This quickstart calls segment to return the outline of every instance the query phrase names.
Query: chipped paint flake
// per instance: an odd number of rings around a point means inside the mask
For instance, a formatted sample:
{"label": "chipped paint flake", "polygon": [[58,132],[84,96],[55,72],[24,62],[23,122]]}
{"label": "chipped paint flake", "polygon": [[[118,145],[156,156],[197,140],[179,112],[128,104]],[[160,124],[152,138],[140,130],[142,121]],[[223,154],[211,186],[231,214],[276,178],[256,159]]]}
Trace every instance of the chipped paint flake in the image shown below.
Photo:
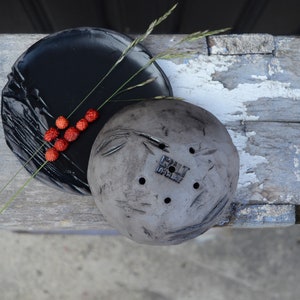
{"label": "chipped paint flake", "polygon": [[295,154],[298,155],[300,154],[300,146],[296,145],[294,145],[295,150]]}
{"label": "chipped paint flake", "polygon": [[294,172],[296,179],[296,181],[300,182],[300,146],[298,145],[294,145],[295,150],[295,154],[296,156],[294,158]]}
{"label": "chipped paint flake", "polygon": [[259,80],[267,80],[268,79],[267,76],[263,75],[251,75],[251,78]]}
{"label": "chipped paint flake", "polygon": [[295,168],[299,168],[299,159],[298,158],[294,158],[294,166]]}
{"label": "chipped paint flake", "polygon": [[272,76],[279,73],[283,73],[283,70],[280,65],[280,62],[278,58],[272,58],[271,62],[268,65],[268,75],[271,76]]}

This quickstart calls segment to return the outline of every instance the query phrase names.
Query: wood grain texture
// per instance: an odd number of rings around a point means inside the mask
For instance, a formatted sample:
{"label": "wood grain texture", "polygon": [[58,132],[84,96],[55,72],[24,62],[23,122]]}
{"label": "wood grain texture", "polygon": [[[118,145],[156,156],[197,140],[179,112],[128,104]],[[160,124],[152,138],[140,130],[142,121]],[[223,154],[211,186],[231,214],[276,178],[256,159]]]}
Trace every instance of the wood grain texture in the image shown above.
{"label": "wood grain texture", "polygon": [[[300,39],[295,37],[273,37],[261,35],[251,35],[251,43],[245,43],[246,36],[235,36],[246,48],[243,55],[236,49],[226,51],[226,55],[212,52],[209,47],[217,41],[218,45],[227,44],[233,40],[225,35],[199,41],[194,44],[177,46],[177,51],[188,53],[187,58],[158,62],[169,77],[176,96],[184,97],[190,102],[201,106],[216,115],[226,125],[239,152],[241,162],[239,187],[236,196],[235,202],[241,205],[257,205],[262,209],[265,205],[272,206],[280,205],[284,209],[282,223],[277,215],[272,216],[272,209],[264,210],[268,218],[268,226],[272,223],[277,226],[295,223],[294,213],[296,205],[300,205],[300,140],[299,136],[300,124],[300,85],[299,78],[300,62],[299,57]],[[67,194],[47,187],[34,179],[6,211],[0,217],[0,228],[20,230],[55,232],[85,232],[94,233],[113,232],[95,205],[92,197]],[[43,37],[43,35],[6,35],[0,35],[0,85],[1,91],[7,81],[6,77],[16,59],[33,43]],[[20,168],[19,162],[6,146],[1,127],[0,134],[0,186],[4,185]],[[155,54],[173,45],[182,36],[174,35],[152,35],[144,44]],[[12,185],[8,186],[0,197],[1,206],[29,178],[28,174],[23,169],[14,180]],[[255,224],[258,217],[255,208],[250,210],[252,215],[242,224],[247,227]],[[230,220],[238,226],[241,214],[236,213]],[[267,52],[261,51],[262,47],[256,44],[264,41],[269,44],[263,44]],[[254,49],[261,49],[258,53]]]}

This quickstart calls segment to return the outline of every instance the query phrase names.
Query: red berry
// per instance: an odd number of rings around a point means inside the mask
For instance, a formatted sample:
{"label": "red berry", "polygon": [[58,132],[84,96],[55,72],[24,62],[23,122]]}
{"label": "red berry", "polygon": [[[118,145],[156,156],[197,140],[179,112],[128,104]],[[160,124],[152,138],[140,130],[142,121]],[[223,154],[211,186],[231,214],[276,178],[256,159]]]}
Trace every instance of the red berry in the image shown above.
{"label": "red berry", "polygon": [[50,148],[46,150],[45,154],[45,158],[47,161],[52,162],[58,159],[59,155],[59,152],[54,148]]}
{"label": "red berry", "polygon": [[70,127],[65,131],[64,136],[65,140],[69,142],[71,142],[75,141],[78,137],[80,133],[80,131],[75,127]]}
{"label": "red berry", "polygon": [[76,128],[80,131],[83,131],[87,129],[88,125],[88,121],[84,118],[80,119],[76,124]]}
{"label": "red berry", "polygon": [[93,122],[98,119],[99,115],[99,112],[97,110],[93,109],[89,109],[86,113],[84,118],[90,123]]}
{"label": "red berry", "polygon": [[58,129],[57,129],[53,127],[49,128],[45,133],[44,136],[44,140],[48,142],[49,142],[55,139],[59,136],[59,132]]}
{"label": "red berry", "polygon": [[54,144],[54,148],[58,151],[61,152],[65,151],[68,147],[69,144],[68,141],[63,138],[60,138],[56,140]]}
{"label": "red berry", "polygon": [[65,129],[69,126],[69,122],[68,119],[63,116],[59,116],[56,120],[55,125],[56,123],[57,128],[61,129]]}

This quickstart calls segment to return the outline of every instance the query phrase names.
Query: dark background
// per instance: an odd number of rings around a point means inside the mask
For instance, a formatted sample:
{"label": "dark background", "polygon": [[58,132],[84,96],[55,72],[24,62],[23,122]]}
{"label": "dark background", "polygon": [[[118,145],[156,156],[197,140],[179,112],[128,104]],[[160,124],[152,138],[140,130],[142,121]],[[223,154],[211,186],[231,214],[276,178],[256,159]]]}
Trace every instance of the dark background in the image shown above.
{"label": "dark background", "polygon": [[103,27],[126,33],[143,33],[150,22],[161,15],[171,7],[175,2],[179,3],[175,13],[157,29],[155,33],[190,33],[195,31],[208,29],[212,30],[227,27],[232,27],[232,33],[268,33],[276,35],[294,35],[300,33],[300,0],[221,0],[210,1],[194,0],[181,0],[177,1],[171,0],[0,0],[0,33],[49,33],[72,27],[87,26]]}

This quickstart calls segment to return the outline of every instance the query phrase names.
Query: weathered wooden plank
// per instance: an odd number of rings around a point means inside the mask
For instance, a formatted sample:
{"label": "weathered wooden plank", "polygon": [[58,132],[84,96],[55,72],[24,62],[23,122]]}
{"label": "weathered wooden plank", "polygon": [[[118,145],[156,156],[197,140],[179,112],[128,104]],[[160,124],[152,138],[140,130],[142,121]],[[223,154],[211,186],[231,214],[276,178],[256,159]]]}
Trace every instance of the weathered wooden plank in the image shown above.
{"label": "weathered wooden plank", "polygon": [[[177,51],[192,53],[190,58],[159,62],[169,78],[176,96],[183,97],[190,102],[202,106],[217,116],[227,127],[240,154],[241,163],[239,187],[234,201],[247,205],[259,204],[259,210],[266,204],[271,207],[281,204],[282,219],[280,219],[280,210],[276,208],[278,222],[271,218],[274,210],[265,208],[266,214],[274,224],[292,224],[296,221],[291,217],[284,217],[295,215],[295,205],[300,205],[300,159],[299,118],[300,84],[297,79],[300,61],[297,49],[300,42],[299,38],[260,36],[259,41],[267,40],[271,42],[265,44],[265,49],[259,55],[256,49],[263,49],[253,42],[246,43],[247,36],[235,36],[235,40],[240,38],[239,49],[244,47],[243,52],[234,48],[231,39],[231,49],[226,55],[220,54],[208,55],[208,45],[205,39],[191,45],[177,45]],[[92,197],[73,195],[54,190],[37,181],[33,180],[5,212],[0,217],[0,227],[22,230],[43,231],[101,232],[111,229],[94,204]],[[6,77],[12,65],[19,55],[30,45],[42,37],[42,35],[0,35],[0,89],[6,82]],[[18,161],[5,144],[2,129],[0,135],[0,187],[20,169]],[[147,47],[156,54],[175,44],[181,36],[151,36],[146,43]],[[0,206],[30,177],[23,169],[11,185],[0,195]],[[255,209],[252,205],[252,215],[243,223],[244,227],[255,223]],[[232,217],[238,225],[241,213]],[[228,35],[221,39],[230,39]],[[257,213],[257,219],[262,214]]]}
{"label": "weathered wooden plank", "polygon": [[208,47],[209,45],[210,54],[223,55],[234,55],[257,54],[271,54],[275,50],[274,39],[272,35],[264,34],[246,34],[242,35],[235,35],[217,36],[213,36],[209,38]]}
{"label": "weathered wooden plank", "polygon": [[187,55],[186,54],[187,59],[190,55],[208,55],[208,49],[206,39],[200,39],[191,43],[185,42],[179,44],[180,40],[187,36],[183,34],[179,34],[169,35],[162,34],[160,35],[156,35],[155,38],[150,37],[143,42],[143,45],[149,49],[154,56],[171,47],[175,52],[181,53],[184,51]]}
{"label": "weathered wooden plank", "polygon": [[295,205],[245,205],[247,206],[239,207],[236,211],[234,217],[228,225],[235,227],[242,228],[255,228],[283,226],[289,226],[295,223]]}
{"label": "weathered wooden plank", "polygon": [[[300,127],[300,123],[278,122],[261,122],[245,121],[237,131],[237,127],[231,132],[238,137],[244,136],[247,141],[244,150],[244,154],[240,148],[241,154],[249,157],[241,157],[241,168],[242,176],[237,194],[237,202],[245,203],[249,204],[254,203],[283,204],[300,204],[300,171],[299,167],[300,155],[300,142],[299,137]],[[253,166],[253,160],[261,162]]]}

